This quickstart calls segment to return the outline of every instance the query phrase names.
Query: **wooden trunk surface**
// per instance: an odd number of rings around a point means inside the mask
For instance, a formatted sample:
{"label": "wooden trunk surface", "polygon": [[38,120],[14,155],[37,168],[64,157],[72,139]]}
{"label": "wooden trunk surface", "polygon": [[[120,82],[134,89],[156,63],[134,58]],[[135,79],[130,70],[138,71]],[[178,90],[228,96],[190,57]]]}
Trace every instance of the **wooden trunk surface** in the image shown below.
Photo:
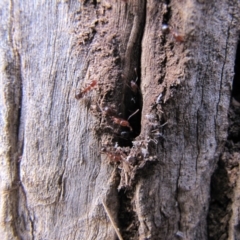
{"label": "wooden trunk surface", "polygon": [[[238,165],[239,155],[238,140],[227,149],[226,140],[230,143],[229,130],[238,120],[236,108],[231,105],[231,96],[237,45],[239,40],[240,2],[236,1],[175,0],[167,1],[148,0],[36,1],[4,1],[0,2],[1,16],[1,37],[0,60],[1,64],[0,99],[1,156],[0,165],[0,232],[3,239],[37,239],[41,240],[68,239],[117,239],[142,239],[240,239],[238,227],[239,189]],[[80,99],[75,98],[76,92],[86,89],[94,79],[98,83]],[[130,127],[119,126],[113,117],[127,120],[133,112],[138,111],[129,121]],[[217,207],[215,203],[224,195],[230,200],[222,207]],[[121,163],[114,163],[113,154],[120,151]],[[104,110],[106,106],[114,108],[115,113],[108,115]],[[168,24],[169,30],[163,31],[162,24]],[[139,86],[131,89],[131,80]],[[122,138],[126,131],[132,137]],[[231,183],[231,193],[226,190],[229,185],[225,183]],[[226,181],[219,181],[224,174]],[[221,215],[213,215],[221,209]],[[229,162],[233,158],[234,168]],[[132,156],[134,163],[129,162]]]}

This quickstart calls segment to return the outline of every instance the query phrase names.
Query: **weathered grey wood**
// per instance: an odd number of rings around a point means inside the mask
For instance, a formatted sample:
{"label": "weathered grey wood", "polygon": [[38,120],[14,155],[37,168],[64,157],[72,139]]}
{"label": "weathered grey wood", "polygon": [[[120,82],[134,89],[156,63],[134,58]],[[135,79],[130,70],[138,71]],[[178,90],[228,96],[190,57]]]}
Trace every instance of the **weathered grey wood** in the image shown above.
{"label": "weathered grey wood", "polygon": [[[112,189],[110,178],[111,172],[115,172],[114,168],[109,166],[100,155],[99,140],[93,130],[97,120],[89,110],[89,105],[83,100],[77,101],[74,97],[76,88],[82,86],[84,82],[96,78],[101,84],[107,85],[108,81],[114,81],[120,73],[121,66],[115,65],[111,47],[116,33],[121,33],[121,46],[125,52],[131,29],[131,23],[135,16],[124,11],[126,4],[122,2],[114,3],[103,3],[97,8],[88,2],[86,6],[78,2],[58,1],[49,3],[40,1],[25,2],[13,4],[8,2],[2,10],[9,15],[7,21],[4,19],[9,36],[14,39],[9,42],[9,38],[3,38],[6,42],[6,51],[16,51],[20,56],[20,60],[12,53],[12,61],[16,64],[21,64],[20,69],[21,76],[16,79],[21,86],[22,94],[18,99],[21,103],[20,125],[17,126],[19,130],[19,139],[11,156],[19,155],[12,160],[16,169],[18,158],[20,156],[19,177],[20,183],[18,203],[13,204],[15,208],[7,207],[9,211],[18,207],[18,213],[10,214],[16,225],[16,237],[23,239],[114,239],[115,233],[101,202],[109,195],[106,201],[111,209],[112,215],[116,218],[117,210],[117,193],[116,186]],[[18,107],[12,112],[11,117],[18,118]],[[3,170],[9,177],[13,173],[17,173],[15,169],[11,169],[7,172]],[[15,77],[17,73],[14,68],[11,77]],[[14,230],[8,229],[5,231],[11,234]],[[14,134],[14,130],[10,129],[9,133]],[[11,142],[6,142],[9,146],[13,146]],[[3,161],[6,161],[6,155],[3,155]],[[1,84],[6,85],[5,78]],[[122,98],[120,94],[115,101]],[[4,55],[3,61],[8,61]],[[14,138],[15,142],[17,138],[16,132]],[[94,42],[90,44],[93,36]],[[131,6],[130,11],[134,11]],[[103,47],[103,51],[98,50]]]}
{"label": "weathered grey wood", "polygon": [[[24,144],[20,170],[21,185],[20,194],[22,201],[22,210],[19,218],[20,224],[24,223],[28,225],[19,229],[19,235],[24,239],[114,239],[115,233],[102,205],[102,201],[109,189],[108,181],[113,170],[101,159],[99,141],[93,130],[96,122],[84,100],[78,101],[74,98],[76,88],[81,86],[86,81],[93,78],[99,78],[102,70],[97,64],[100,59],[92,49],[98,44],[79,46],[78,37],[82,40],[80,34],[90,31],[97,19],[97,11],[91,3],[84,7],[82,3],[65,1],[47,2],[35,1],[37,2],[27,2],[18,7],[23,11],[20,22],[20,31],[22,35],[20,41],[21,49],[20,49],[22,72],[21,70],[23,94],[22,98],[21,135]],[[104,39],[99,36],[100,46],[102,46]],[[77,11],[80,11],[80,19],[77,19]]]}
{"label": "weathered grey wood", "polygon": [[18,201],[18,190],[19,184],[17,164],[18,162],[18,143],[17,139],[19,124],[18,114],[21,103],[21,82],[19,81],[20,77],[19,55],[16,49],[13,37],[14,27],[14,21],[13,17],[14,11],[12,2],[8,1],[1,1],[0,6],[1,12],[0,16],[1,22],[1,29],[0,66],[1,70],[0,79],[0,114],[1,118],[0,123],[1,140],[0,149],[0,193],[0,231],[2,239],[17,239],[17,230],[16,221]]}
{"label": "weathered grey wood", "polygon": [[[210,198],[210,181],[227,137],[228,121],[227,116],[230,102],[236,49],[239,31],[239,1],[215,1],[171,0],[168,7],[163,1],[149,0],[63,1],[4,1],[0,2],[1,16],[1,93],[0,108],[1,112],[0,219],[0,232],[3,239],[116,239],[113,221],[119,229],[123,239],[208,239],[207,220]],[[108,126],[101,113],[93,110],[95,105],[114,104],[120,113],[127,112],[126,94],[129,90],[129,82],[136,77],[134,67],[141,73],[141,92],[143,101],[141,133],[137,140],[149,144],[152,156],[156,155],[157,159],[140,168],[128,166],[136,175],[129,173],[121,164],[122,170],[115,165],[109,164],[109,155],[101,153],[101,147],[111,142],[115,135],[107,127],[115,129],[115,125]],[[92,80],[97,80],[98,86],[84,98],[79,100],[75,99],[75,90],[88,84]],[[237,184],[233,207],[234,213],[229,226],[229,240],[236,234],[238,199]],[[156,117],[160,125],[167,122],[161,129],[163,137],[155,138],[150,129],[151,122],[145,115]],[[170,26],[184,36],[184,42],[176,42],[171,33],[164,33],[161,29],[166,17]],[[127,200],[120,196],[118,190],[126,185],[128,176],[132,181],[132,185],[127,187],[125,193]],[[122,227],[125,219],[121,216],[121,210],[127,221],[129,217],[126,213],[133,214],[132,225]],[[160,102],[155,103],[161,93]]]}
{"label": "weathered grey wood", "polygon": [[[155,5],[157,1],[149,1],[149,5],[143,41],[142,65],[144,68],[142,72],[143,116],[150,113],[152,103],[147,100],[154,94],[156,100],[161,92],[164,103],[159,107],[161,111],[152,111],[152,114],[157,114],[168,123],[164,128],[163,132],[166,139],[162,145],[158,147],[159,161],[153,175],[138,184],[137,189],[137,203],[140,222],[140,231],[143,237],[150,237],[150,239],[173,239],[178,237],[185,239],[207,239],[207,218],[209,202],[210,179],[219,157],[227,134],[228,122],[227,115],[230,102],[231,88],[234,71],[234,65],[239,29],[237,25],[239,17],[237,2],[233,3],[228,1],[171,1],[172,16],[170,24],[185,36],[186,43],[176,43],[171,47],[171,42],[168,37],[166,44],[162,46],[163,36],[157,31],[162,14]],[[142,133],[147,127],[147,120],[143,117],[142,124]],[[150,17],[155,15],[155,21]],[[154,215],[148,213],[154,211]]]}

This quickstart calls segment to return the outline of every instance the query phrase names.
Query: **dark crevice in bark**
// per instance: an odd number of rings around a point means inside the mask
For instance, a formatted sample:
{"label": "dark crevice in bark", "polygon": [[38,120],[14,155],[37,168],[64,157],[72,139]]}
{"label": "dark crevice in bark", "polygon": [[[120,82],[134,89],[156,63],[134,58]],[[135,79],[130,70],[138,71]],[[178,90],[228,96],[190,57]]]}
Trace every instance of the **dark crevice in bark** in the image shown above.
{"label": "dark crevice in bark", "polygon": [[[17,49],[15,48],[15,52],[16,70],[15,68],[16,73],[16,77],[18,84],[18,91],[17,96],[18,100],[17,119],[17,131],[16,135],[18,136],[18,144],[17,142],[18,152],[21,157],[22,156],[23,150],[23,139],[21,135],[21,127],[22,109],[22,98],[23,94],[22,79],[21,71],[22,67],[20,54],[19,53]],[[18,170],[18,177],[19,175],[19,168]]]}
{"label": "dark crevice in bark", "polygon": [[164,46],[166,45],[167,41],[167,36],[170,32],[170,28],[168,24],[170,20],[172,13],[170,5],[169,7],[170,1],[171,0],[166,0],[164,6],[163,4],[163,8],[165,5],[165,11],[163,15],[162,22],[162,32],[163,34],[161,40],[161,47],[162,45],[165,52],[165,57],[161,64],[162,74],[162,75],[158,82],[160,84],[162,84],[165,78],[166,72],[166,66],[167,62],[166,49]]}
{"label": "dark crevice in bark", "polygon": [[[24,199],[25,206],[28,217],[28,222],[29,220],[31,229],[27,230],[31,233],[32,240],[34,240],[35,239],[34,234],[34,220],[32,219],[30,213],[31,215],[30,210],[28,206],[27,195],[23,184],[21,182],[20,192],[21,192]],[[22,219],[23,222],[26,219]],[[24,228],[23,230],[25,230]]]}
{"label": "dark crevice in bark", "polygon": [[181,217],[182,213],[181,209],[181,205],[179,201],[180,191],[179,187],[180,183],[181,170],[182,166],[182,161],[180,161],[177,180],[176,190],[176,194],[175,198],[177,203],[177,206],[179,214],[178,229],[180,232],[181,230]]}
{"label": "dark crevice in bark", "polygon": [[[146,16],[138,16],[136,17],[141,18],[137,24],[133,26],[132,32],[136,32],[137,33],[131,34],[128,45],[129,45],[126,52],[125,65],[125,70],[124,77],[125,79],[124,96],[123,100],[124,118],[127,119],[132,129],[132,131],[128,128],[122,127],[121,137],[117,140],[120,146],[127,146],[132,147],[132,141],[140,134],[141,130],[141,123],[142,101],[142,96],[140,88],[141,82],[141,42],[143,35],[143,31],[145,23],[142,19]],[[133,114],[135,114],[132,117],[129,117]],[[133,113],[138,111],[136,114]]]}
{"label": "dark crevice in bark", "polygon": [[220,86],[219,97],[217,105],[216,117],[217,119],[218,114],[219,104],[221,100],[222,88],[223,80],[224,74],[223,76],[225,69],[225,67],[227,59],[228,48],[229,44],[230,32],[231,28],[230,27],[232,23],[233,19],[232,17],[231,22],[231,23],[227,30],[227,34],[226,43],[225,47],[224,60],[221,73]]}
{"label": "dark crevice in bark", "polygon": [[17,50],[16,51],[16,56],[17,66],[16,70],[17,74],[17,78],[19,83],[19,94],[18,99],[19,103],[17,119],[17,134],[18,144],[17,142],[18,154],[19,158],[17,162],[17,178],[19,182],[20,180],[20,163],[23,153],[24,140],[22,136],[21,135],[21,127],[22,109],[22,100],[23,92],[22,85],[21,66],[21,59],[19,54]]}
{"label": "dark crevice in bark", "polygon": [[237,47],[237,50],[235,64],[235,74],[233,82],[232,96],[240,105],[240,40]]}
{"label": "dark crevice in bark", "polygon": [[[141,130],[142,100],[142,94],[140,89],[141,83],[141,47],[144,30],[146,19],[146,1],[144,1],[143,9],[138,11],[138,15],[141,11],[141,15],[135,16],[136,20],[135,25],[133,25],[132,32],[129,41],[129,49],[127,49],[126,53],[132,56],[127,56],[126,59],[125,64],[131,64],[130,67],[125,68],[125,77],[128,77],[126,84],[124,95],[124,100],[125,118],[128,119],[134,112],[138,110],[136,114],[128,120],[130,125],[132,129],[129,134],[129,138],[126,140],[122,139],[118,142],[120,146],[127,146],[132,147],[132,142],[136,137],[140,135]],[[127,187],[120,188],[118,196],[120,205],[118,215],[119,224],[121,232],[123,239],[138,239],[138,233],[139,221],[136,213],[134,207],[134,202],[135,182],[131,186]],[[130,42],[135,39],[136,43],[134,44]]]}
{"label": "dark crevice in bark", "polygon": [[120,225],[119,224],[123,238],[124,239],[130,239],[134,240],[136,239],[140,239],[139,232],[138,233],[139,225],[140,225],[138,217],[136,213],[136,205],[135,201],[136,193],[136,186],[140,179],[142,179],[147,181],[148,178],[153,175],[157,165],[157,162],[153,162],[149,161],[144,165],[144,167],[137,169],[135,176],[136,177],[132,180],[132,184],[131,187],[125,188],[120,189],[119,194],[120,199],[119,218],[122,221],[119,221]]}
{"label": "dark crevice in bark", "polygon": [[7,106],[8,115],[6,116],[8,124],[6,127],[8,134],[7,144],[11,146],[7,154],[6,164],[9,165],[9,174],[11,182],[6,183],[9,185],[9,189],[7,192],[8,198],[6,204],[10,204],[8,211],[9,216],[4,216],[12,219],[10,222],[14,236],[17,236],[20,240],[19,227],[19,186],[21,185],[20,180],[20,164],[22,149],[22,145],[20,140],[19,142],[20,123],[21,113],[22,91],[21,63],[20,57],[14,37],[16,29],[15,25],[17,21],[15,17],[14,12],[16,7],[14,1],[10,1],[9,13],[10,11],[8,37],[9,51],[6,52],[6,65],[4,71],[5,71],[8,83],[5,87],[6,99],[8,103]]}
{"label": "dark crevice in bark", "polygon": [[[17,216],[18,214],[18,225],[25,226],[23,227],[27,228],[26,220],[27,222],[28,220],[30,227],[31,225],[31,230],[30,230],[32,238],[34,240],[34,223],[30,216],[30,211],[28,207],[27,199],[27,195],[24,188],[23,184],[21,183],[20,170],[21,172],[20,166],[21,168],[21,161],[23,153],[24,145],[24,137],[22,131],[21,133],[22,106],[22,97],[23,95],[21,69],[21,59],[19,54],[17,50],[15,49],[16,53],[17,71],[17,77],[19,84],[20,91],[19,100],[18,118],[17,129],[17,134],[18,144],[17,142],[18,154],[19,158],[17,160],[17,182],[19,183],[18,194],[17,192],[18,200],[18,204],[20,204],[22,197],[24,204],[27,211],[26,216],[27,214],[28,219],[25,219],[25,216],[20,213],[18,209],[18,211]],[[22,235],[22,231],[26,231],[27,229],[21,229],[19,232],[20,237]],[[20,230],[19,226],[16,226],[16,229]]]}
{"label": "dark crevice in bark", "polygon": [[96,8],[97,2],[96,0],[93,0],[93,4]]}
{"label": "dark crevice in bark", "polygon": [[[15,70],[16,78],[18,83],[16,86],[18,93],[14,96],[17,101],[18,101],[16,109],[17,114],[16,127],[16,134],[17,144],[16,148],[17,154],[17,159],[15,159],[16,163],[16,180],[15,180],[18,186],[17,189],[18,191],[16,192],[15,199],[17,199],[16,208],[17,206],[16,218],[18,221],[15,226],[17,230],[19,235],[21,236],[22,232],[20,231],[26,231],[26,229],[23,229],[19,230],[19,225],[25,226],[26,228],[26,224],[22,224],[27,221],[26,220],[22,214],[20,212],[19,205],[21,201],[21,190],[23,187],[21,181],[20,173],[21,169],[20,170],[23,152],[24,144],[24,137],[21,128],[22,128],[21,124],[22,114],[22,103],[23,91],[21,69],[22,69],[21,58],[20,54],[15,46],[16,45],[13,39],[13,47],[15,55]],[[29,210],[28,211],[28,222],[29,220],[31,226],[33,226],[33,221],[31,220]],[[24,190],[23,191],[25,196],[24,203],[27,209],[28,209],[26,200],[26,196]]]}
{"label": "dark crevice in bark", "polygon": [[[132,140],[133,140],[140,134],[141,130],[141,123],[142,101],[142,95],[140,91],[141,78],[139,72],[140,74],[140,63],[138,62],[135,64],[137,65],[136,72],[135,76],[133,76],[130,83],[129,83],[125,89],[124,96],[124,119],[127,119],[132,129],[132,131],[127,127],[121,127],[120,137],[118,138],[118,142],[119,146],[124,147],[128,147],[126,146],[132,147]],[[136,48],[138,48],[138,56],[137,60],[141,58],[140,49],[140,45]],[[136,89],[137,90],[132,90],[134,89],[130,87],[131,83],[135,85]],[[136,115],[134,113],[137,111]],[[132,117],[130,116],[134,114]]]}
{"label": "dark crevice in bark", "polygon": [[119,217],[119,224],[123,238],[124,239],[138,239],[138,232],[139,222],[136,214],[133,207],[133,199],[134,195],[133,190],[121,189],[119,192],[120,205],[118,219]]}
{"label": "dark crevice in bark", "polygon": [[[211,180],[211,198],[208,217],[208,233],[209,239],[214,240],[223,239],[228,239],[229,221],[232,215],[232,206],[235,187],[236,189],[237,174],[239,167],[240,138],[240,104],[238,104],[240,93],[240,73],[239,69],[240,63],[240,41],[238,44],[235,63],[235,74],[233,82],[232,94],[233,100],[230,106],[228,115],[229,123],[228,135],[224,150],[219,160],[217,168],[214,173]],[[239,226],[235,226],[236,229]]]}
{"label": "dark crevice in bark", "polygon": [[170,4],[170,0],[166,0],[165,2],[166,10],[167,10],[163,15],[163,19],[162,24],[166,24],[167,25],[171,17],[171,9],[169,5]]}
{"label": "dark crevice in bark", "polygon": [[133,131],[129,133],[133,139],[139,135],[141,131],[141,122],[142,102],[142,95],[140,91],[141,77],[139,73],[140,73],[140,65],[141,53],[141,49],[140,51],[141,46],[139,44],[138,49],[139,53],[139,57],[137,60],[137,66],[138,71],[136,71],[138,76],[137,76],[135,81],[134,84],[137,84],[137,89],[135,92],[131,89],[127,88],[129,89],[126,91],[124,104],[125,106],[125,115],[128,120],[129,116],[137,110],[140,110],[134,116],[129,119],[129,122],[133,129]]}
{"label": "dark crevice in bark", "polygon": [[211,198],[208,216],[208,236],[210,240],[227,239],[228,227],[228,223],[231,216],[231,211],[227,208],[231,205],[231,201],[232,189],[230,185],[230,180],[227,171],[227,162],[226,164],[227,159],[220,159],[218,166],[212,177],[211,182]]}
{"label": "dark crevice in bark", "polygon": [[66,180],[64,177],[65,171],[65,166],[63,172],[59,175],[57,183],[58,185],[59,191],[57,197],[57,201],[59,202],[63,200],[65,196]]}
{"label": "dark crevice in bark", "polygon": [[98,0],[83,0],[83,3],[84,5],[88,3],[89,1],[89,3],[94,5],[94,7],[96,7],[98,2],[96,1]]}

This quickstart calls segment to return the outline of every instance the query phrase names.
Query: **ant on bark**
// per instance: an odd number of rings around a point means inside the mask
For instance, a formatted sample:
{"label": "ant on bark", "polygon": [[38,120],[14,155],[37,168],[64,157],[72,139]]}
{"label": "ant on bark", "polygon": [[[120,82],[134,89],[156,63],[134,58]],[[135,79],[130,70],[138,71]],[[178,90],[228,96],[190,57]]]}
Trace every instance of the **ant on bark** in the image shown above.
{"label": "ant on bark", "polygon": [[120,126],[124,127],[128,127],[130,130],[130,131],[134,131],[133,130],[129,122],[129,119],[135,115],[139,110],[140,109],[138,109],[128,117],[128,119],[126,120],[122,118],[116,117],[116,110],[112,107],[108,106],[102,107],[104,108],[100,107],[97,103],[97,107],[102,113],[104,115],[112,120],[112,122]]}
{"label": "ant on bark", "polygon": [[94,80],[90,83],[90,85],[86,87],[78,93],[76,95],[75,93],[75,98],[78,100],[82,98],[84,96],[96,86],[97,82],[98,81]]}
{"label": "ant on bark", "polygon": [[111,119],[114,123],[124,127],[128,127],[130,130],[131,132],[133,130],[128,121],[120,118],[118,118],[111,116]]}
{"label": "ant on bark", "polygon": [[117,146],[106,146],[106,145],[101,149],[101,153],[105,153],[108,157],[111,163],[119,163],[123,161],[127,156],[125,150]]}
{"label": "ant on bark", "polygon": [[176,42],[184,42],[184,36],[177,31],[173,28],[170,26],[166,24],[163,24],[162,27],[162,32],[166,34],[170,32],[171,33],[173,38],[174,38]]}
{"label": "ant on bark", "polygon": [[116,162],[117,163],[122,161],[123,159],[123,158],[120,153],[116,152],[113,152],[107,151],[104,153],[106,153],[110,160],[110,161],[115,163]]}
{"label": "ant on bark", "polygon": [[135,115],[139,110],[138,108],[136,111],[129,116],[127,120],[119,118],[117,118],[113,116],[111,116],[112,121],[117,124],[124,127],[127,127],[131,130],[129,131],[133,131],[133,130],[129,123],[129,119]]}
{"label": "ant on bark", "polygon": [[132,91],[133,92],[136,94],[139,90],[139,86],[137,85],[138,77],[137,70],[135,67],[134,69],[136,76],[136,80],[135,81],[133,80],[130,81],[130,87],[127,83],[127,85]]}

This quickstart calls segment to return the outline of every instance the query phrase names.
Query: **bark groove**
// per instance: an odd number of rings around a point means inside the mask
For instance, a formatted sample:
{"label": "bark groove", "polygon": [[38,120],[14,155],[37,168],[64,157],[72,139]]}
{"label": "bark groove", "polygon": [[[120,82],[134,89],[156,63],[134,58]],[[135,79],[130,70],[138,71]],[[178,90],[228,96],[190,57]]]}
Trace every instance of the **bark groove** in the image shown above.
{"label": "bark groove", "polygon": [[211,199],[208,217],[208,231],[209,239],[240,239],[238,226],[239,218],[237,212],[238,198],[239,194],[238,190],[239,186],[239,163],[240,157],[239,152],[240,130],[239,125],[240,111],[239,97],[239,80],[240,46],[239,41],[236,53],[235,66],[235,73],[233,81],[232,96],[232,100],[229,108],[228,117],[229,124],[227,140],[223,151],[218,162],[218,165],[212,177],[211,184]]}
{"label": "bark groove", "polygon": [[[117,0],[43,1],[35,0],[16,3],[3,0],[0,4],[2,24],[0,38],[3,46],[0,50],[1,69],[0,108],[1,147],[0,182],[0,231],[5,239],[132,239],[239,239],[239,220],[238,216],[240,179],[238,175],[239,163],[239,67],[239,49],[235,60],[236,48],[239,36],[239,1],[171,0]],[[230,107],[234,62],[235,66],[235,78],[232,91],[233,101]]]}

